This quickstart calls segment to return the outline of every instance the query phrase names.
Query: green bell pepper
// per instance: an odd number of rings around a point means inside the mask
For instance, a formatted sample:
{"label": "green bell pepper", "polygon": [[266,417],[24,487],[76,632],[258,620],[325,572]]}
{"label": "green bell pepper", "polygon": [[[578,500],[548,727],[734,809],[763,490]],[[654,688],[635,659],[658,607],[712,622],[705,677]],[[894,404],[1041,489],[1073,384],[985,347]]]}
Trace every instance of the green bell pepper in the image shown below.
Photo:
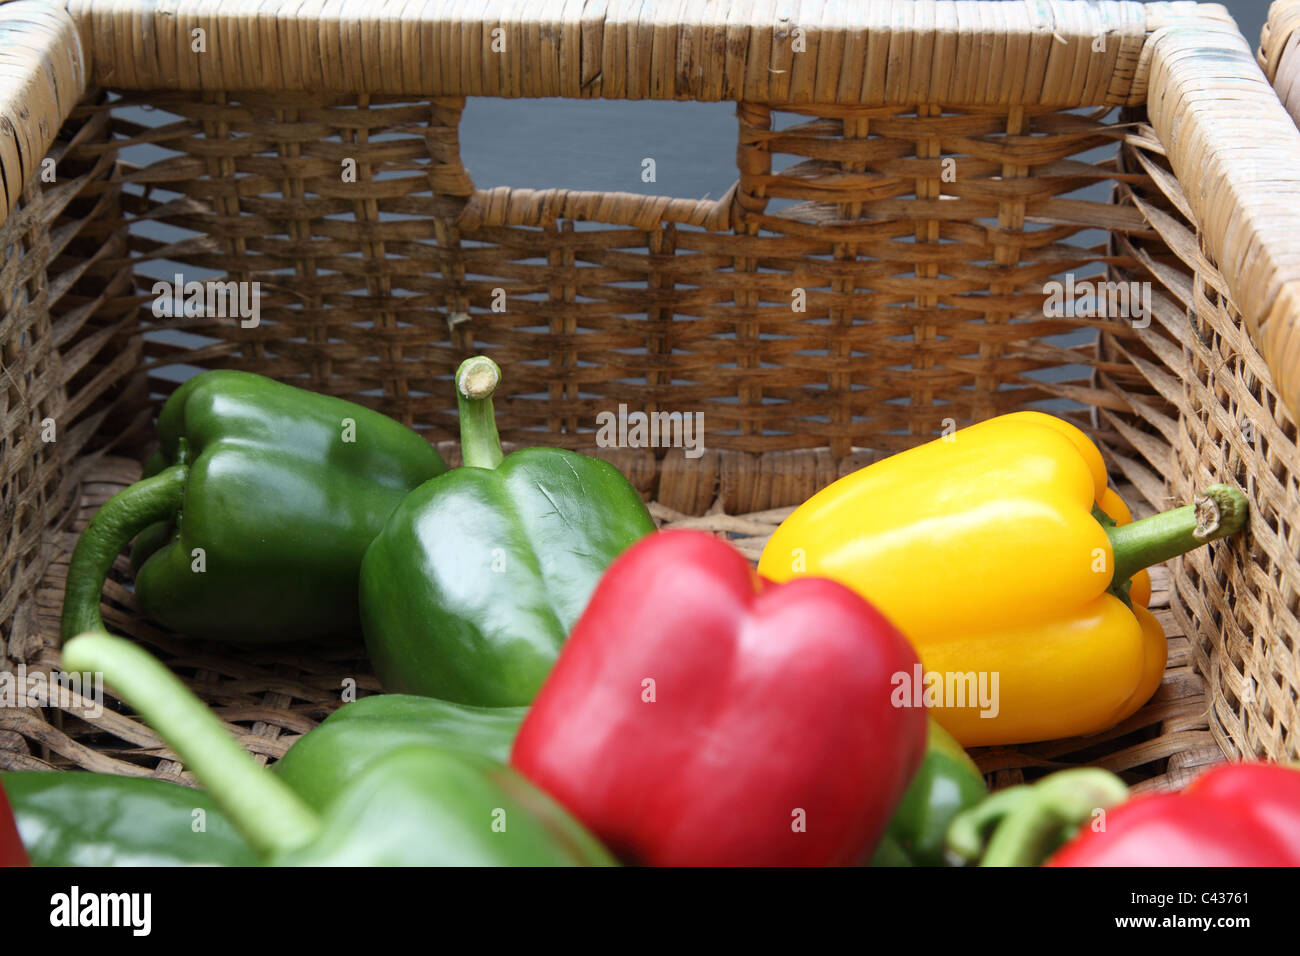
{"label": "green bell pepper", "polygon": [[315,810],[323,810],[377,759],[413,743],[428,743],[454,752],[486,757],[499,764],[507,763],[513,741],[527,708],[485,708],[412,695],[386,694],[366,697],[347,704],[328,717],[322,724],[295,742],[272,769]]}
{"label": "green bell pepper", "polygon": [[428,865],[499,866],[616,865],[603,846],[553,800],[508,767],[483,758],[422,745],[411,745],[394,750],[370,765],[356,783],[340,794],[321,815],[320,836],[304,845],[281,853],[273,860],[279,865],[318,866]]}
{"label": "green bell pepper", "polygon": [[62,621],[63,638],[102,627],[100,594],[115,557],[137,534],[135,593],[145,614],[166,627],[194,637],[250,643],[356,634],[358,630],[357,583],[363,553],[406,493],[447,468],[439,455],[421,436],[383,415],[341,399],[316,394],[242,371],[209,371],[186,381],[169,397],[159,416],[160,454],[150,461],[149,475],[105,502],[78,541],[69,569]]}
{"label": "green bell pepper", "polygon": [[93,773],[27,771],[0,774],[0,783],[7,792],[21,838],[33,866],[102,866],[257,865],[258,859],[208,794],[160,779],[124,777]]}
{"label": "green bell pepper", "polygon": [[988,793],[987,785],[974,762],[956,740],[930,717],[927,750],[921,766],[908,788],[871,862],[872,866],[945,866],[945,837],[950,823],[958,813],[980,802]]}
{"label": "green bell pepper", "polygon": [[556,802],[511,769],[486,758],[417,743],[398,748],[367,765],[322,811],[314,810],[275,774],[261,767],[241,749],[213,713],[156,659],[134,644],[103,632],[75,636],[63,649],[64,666],[71,670],[103,673],[106,682],[158,732],[205,787],[262,861],[277,865],[525,865],[615,865],[608,851]]}
{"label": "green bell pepper", "polygon": [[362,563],[360,593],[363,630],[371,659],[385,690],[492,707],[530,704],[603,572],[621,552],[656,527],[638,493],[611,464],[564,450],[530,447],[503,458],[493,414],[492,395],[502,376],[499,367],[484,355],[464,361],[456,374],[464,466],[423,484],[403,500],[369,548]]}

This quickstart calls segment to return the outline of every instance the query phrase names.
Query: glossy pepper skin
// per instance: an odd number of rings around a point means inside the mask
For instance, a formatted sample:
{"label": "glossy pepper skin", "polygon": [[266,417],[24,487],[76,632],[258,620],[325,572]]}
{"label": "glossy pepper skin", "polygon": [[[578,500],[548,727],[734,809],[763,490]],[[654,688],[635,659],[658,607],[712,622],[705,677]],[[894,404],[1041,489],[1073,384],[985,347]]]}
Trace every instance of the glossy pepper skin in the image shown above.
{"label": "glossy pepper skin", "polygon": [[422,742],[458,753],[484,757],[504,765],[526,708],[487,708],[410,695],[386,694],[366,697],[347,704],[329,716],[321,725],[299,739],[272,768],[313,810],[323,810],[375,761],[398,749]]}
{"label": "glossy pepper skin", "polygon": [[898,631],[865,601],[834,581],[810,578],[779,586],[761,581],[731,545],[702,532],[668,531],[643,539],[618,558],[603,577],[521,727],[512,752],[511,764],[565,805],[625,861],[651,865],[853,865],[874,848],[924,755],[926,712],[890,704],[890,675],[913,667],[916,655]]}
{"label": "glossy pepper skin", "polygon": [[0,774],[0,783],[9,793],[17,825],[33,865],[88,867],[116,866],[257,865],[257,857],[206,793],[162,780],[80,772],[15,772]]}
{"label": "glossy pepper skin", "polygon": [[186,381],[169,397],[159,416],[160,455],[166,466],[115,496],[100,509],[77,543],[69,572],[62,624],[63,638],[102,627],[99,596],[114,558],[131,539],[143,532],[147,543],[136,551],[135,591],[143,612],[160,624],[195,638],[253,643],[357,634],[357,580],[364,551],[406,493],[446,469],[443,460],[423,438],[399,423],[348,401],[312,393],[243,371],[209,371]]}
{"label": "glossy pepper skin", "polygon": [[1196,779],[1180,793],[1140,795],[1109,811],[1104,830],[1083,826],[1075,837],[1050,858],[1048,866],[1151,866],[1174,867],[1300,866],[1300,769],[1257,762],[1218,766]]}
{"label": "glossy pepper skin", "polygon": [[28,866],[30,862],[21,839],[20,834],[3,786],[0,784],[0,867],[9,867]]}
{"label": "glossy pepper skin", "polygon": [[427,746],[413,745],[392,751],[368,767],[355,784],[342,793],[322,812],[319,838],[275,856],[276,865],[320,866],[602,866],[614,864],[603,847],[556,803],[509,768],[488,759]]}
{"label": "glossy pepper skin", "polygon": [[[1242,528],[1248,515],[1245,498],[1237,490],[1216,484],[1193,506],[1113,527],[1093,516],[1109,507],[1117,524],[1128,514],[1106,483],[1106,471],[1098,448],[1072,424],[1039,412],[1019,412],[986,421],[864,468],[835,482],[809,500],[778,528],[761,555],[759,573],[778,582],[809,574],[837,579],[871,601],[905,633],[919,652],[925,671],[899,690],[920,695],[922,683],[937,693],[925,699],[934,716],[964,746],[1013,744],[1100,732],[1133,714],[1160,686],[1167,647],[1159,623],[1142,605],[1151,589],[1140,569]],[[954,693],[970,686],[943,675],[970,675],[983,682],[992,706],[972,706]]]}
{"label": "glossy pepper skin", "polygon": [[987,784],[966,751],[932,718],[929,722],[926,754],[920,768],[908,787],[871,862],[872,866],[942,866],[948,863],[945,854],[945,838],[949,824],[958,813],[976,804],[988,794]]}
{"label": "glossy pepper skin", "polygon": [[566,450],[529,448],[503,458],[493,417],[492,395],[502,375],[490,358],[478,356],[465,361],[456,374],[464,466],[423,484],[403,500],[365,555],[361,573],[361,612],[367,649],[385,690],[488,706],[516,706],[530,703],[601,575],[618,554],[656,527],[638,493],[611,464]]}
{"label": "glossy pepper skin", "polygon": [[263,862],[275,865],[521,866],[608,865],[614,862],[602,846],[550,798],[508,768],[489,759],[418,743],[395,749],[365,767],[320,813],[313,809],[276,775],[262,768],[242,750],[215,715],[157,660],[131,642],[102,633],[87,633],[66,643],[63,654],[65,668],[103,672],[105,681],[159,733],[204,786]]}

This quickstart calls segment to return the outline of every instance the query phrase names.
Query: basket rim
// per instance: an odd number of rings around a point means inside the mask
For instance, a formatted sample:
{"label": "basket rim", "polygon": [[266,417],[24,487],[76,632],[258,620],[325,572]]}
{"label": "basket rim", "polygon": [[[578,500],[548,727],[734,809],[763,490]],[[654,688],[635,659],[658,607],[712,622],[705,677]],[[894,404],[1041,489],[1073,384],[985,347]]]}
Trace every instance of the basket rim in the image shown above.
{"label": "basket rim", "polygon": [[1259,49],[1257,59],[1261,68],[1270,82],[1274,82],[1282,60],[1290,45],[1292,37],[1300,30],[1300,0],[1274,0],[1270,5],[1268,16],[1261,30]]}
{"label": "basket rim", "polygon": [[43,161],[59,130],[85,93],[90,64],[74,22],[61,3],[44,0],[0,0],[0,226],[16,207],[29,183],[37,176]]}
{"label": "basket rim", "polygon": [[[388,95],[600,98],[873,105],[936,103],[959,105],[1039,104],[1062,108],[1140,104],[1146,95],[1147,42],[1153,33],[1171,25],[1236,25],[1223,5],[1179,0],[1145,3],[1129,0],[893,0],[861,6],[846,16],[830,6],[800,18],[781,7],[700,0],[685,5],[626,0],[540,11],[503,0],[487,0],[468,18],[443,3],[400,0],[298,0],[277,10],[258,0],[175,0],[161,15],[154,0],[65,0],[93,65],[92,84],[103,87],[203,91],[266,90]],[[190,49],[193,29],[205,30],[205,56],[195,56]],[[796,58],[798,39],[813,56]]]}

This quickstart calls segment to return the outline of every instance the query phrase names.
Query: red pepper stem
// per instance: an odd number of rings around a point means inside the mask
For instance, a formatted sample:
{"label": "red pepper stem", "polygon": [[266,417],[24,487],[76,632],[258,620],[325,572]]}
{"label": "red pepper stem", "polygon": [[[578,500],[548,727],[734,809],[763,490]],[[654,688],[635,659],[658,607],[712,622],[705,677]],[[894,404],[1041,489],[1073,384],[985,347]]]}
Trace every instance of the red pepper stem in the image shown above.
{"label": "red pepper stem", "polygon": [[1057,772],[1035,783],[1000,791],[954,818],[948,832],[948,843],[951,851],[969,861],[978,860],[980,866],[1038,866],[1100,812],[1123,802],[1128,796],[1127,786],[1117,776],[1099,768],[1078,768]]}
{"label": "red pepper stem", "polygon": [[63,666],[66,670],[102,674],[104,681],[154,728],[210,793],[255,850],[264,855],[290,850],[306,843],[318,833],[321,824],[313,811],[283,782],[257,764],[237,743],[226,726],[154,656],[127,640],[101,632],[79,635],[68,641],[63,650]]}
{"label": "red pepper stem", "polygon": [[81,632],[105,629],[100,609],[102,591],[113,562],[124,547],[144,529],[158,522],[171,521],[181,511],[188,474],[187,465],[173,465],[126,488],[108,500],[97,512],[78,540],[69,565],[61,623],[62,637],[66,640]]}
{"label": "red pepper stem", "polygon": [[463,466],[494,469],[504,458],[495,421],[492,396],[502,377],[500,367],[490,357],[479,355],[465,360],[458,368],[455,378],[457,390]]}
{"label": "red pepper stem", "polygon": [[1126,524],[1105,529],[1111,543],[1114,557],[1113,586],[1121,586],[1140,570],[1164,562],[1214,540],[1235,534],[1245,528],[1249,513],[1248,500],[1242,492],[1227,485],[1217,484],[1209,487],[1191,504]]}

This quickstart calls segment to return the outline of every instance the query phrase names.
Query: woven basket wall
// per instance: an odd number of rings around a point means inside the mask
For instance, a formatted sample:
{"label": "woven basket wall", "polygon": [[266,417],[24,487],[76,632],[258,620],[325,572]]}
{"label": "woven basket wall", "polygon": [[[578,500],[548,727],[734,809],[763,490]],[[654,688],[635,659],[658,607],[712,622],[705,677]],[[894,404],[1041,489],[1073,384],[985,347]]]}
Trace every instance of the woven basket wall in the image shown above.
{"label": "woven basket wall", "polygon": [[1275,0],[1270,6],[1269,16],[1261,32],[1260,47],[1257,57],[1259,64],[1275,88],[1280,101],[1296,121],[1300,124],[1300,0]]}
{"label": "woven basket wall", "polygon": [[[1248,537],[1203,550],[1156,573],[1153,607],[1171,639],[1168,674],[1154,700],[1122,725],[1096,737],[976,752],[997,785],[1085,761],[1120,772],[1141,788],[1181,787],[1200,767],[1234,756],[1300,757],[1300,652],[1295,337],[1300,246],[1289,229],[1300,195],[1300,137],[1222,7],[1201,4],[897,2],[863,5],[850,21],[797,22],[764,5],[686,4],[656,16],[628,0],[552,22],[493,1],[468,22],[410,3],[301,3],[276,18],[250,3],[172,2],[165,16],[143,0],[0,3],[0,176],[5,193],[0,282],[0,492],[3,496],[0,621],[4,668],[56,669],[63,576],[75,536],[102,501],[138,477],[157,409],[183,368],[242,368],[375,407],[421,430],[455,462],[452,371],[465,355],[487,350],[508,370],[498,421],[507,443],[565,446],[609,457],[637,484],[661,523],[726,533],[751,558],[792,507],[841,474],[960,425],[1021,407],[1052,407],[1092,434],[1135,512],[1165,509],[1213,480],[1240,485],[1256,504]],[[460,160],[458,124],[468,96],[735,101],[737,183],[719,201],[523,188],[477,181]],[[163,632],[137,614],[123,556],[105,593],[105,622],[155,651],[220,713],[250,752],[271,761],[339,704],[344,678],[378,691],[359,644],[232,650]],[[77,705],[0,711],[0,768],[71,767],[189,779],[155,735],[117,705],[95,718]],[[190,269],[262,284],[261,325],[249,330],[228,318],[155,319],[151,276]],[[1043,283],[1064,272],[1152,284],[1152,322],[1045,317]],[[594,449],[595,415],[618,407],[704,413],[708,452]],[[141,165],[123,156],[140,143],[164,148],[167,157]],[[152,239],[141,223],[187,229],[184,241]],[[158,111],[157,125],[131,121],[140,104]],[[340,181],[342,160],[356,160],[356,182]],[[1104,201],[1071,194],[1109,183]],[[806,290],[806,312],[791,311],[793,289]],[[191,53],[194,28],[204,30],[206,53]],[[508,311],[493,312],[494,289],[506,290]],[[47,418],[57,423],[57,441],[41,441]]]}

